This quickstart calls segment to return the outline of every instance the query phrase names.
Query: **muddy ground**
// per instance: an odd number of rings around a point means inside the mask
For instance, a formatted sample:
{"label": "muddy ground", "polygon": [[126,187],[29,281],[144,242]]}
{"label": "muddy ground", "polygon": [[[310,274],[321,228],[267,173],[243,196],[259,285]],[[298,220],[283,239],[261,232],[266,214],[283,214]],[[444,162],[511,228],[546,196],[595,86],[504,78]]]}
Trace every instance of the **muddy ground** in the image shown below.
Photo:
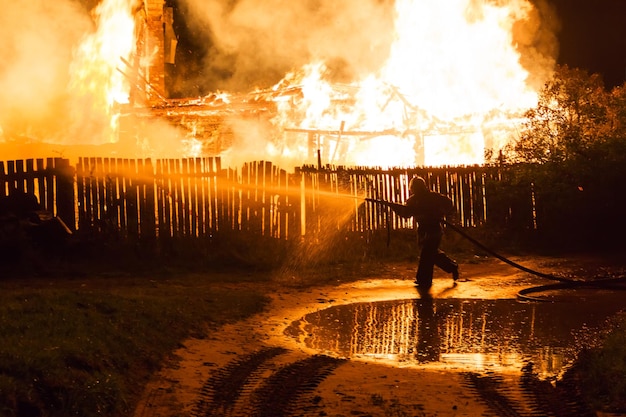
{"label": "muddy ground", "polygon": [[[465,370],[405,367],[380,361],[350,359],[310,349],[285,334],[285,329],[306,314],[333,306],[364,301],[395,300],[420,297],[413,284],[414,264],[392,264],[377,278],[321,288],[296,289],[286,281],[260,284],[272,300],[266,311],[245,321],[223,326],[206,338],[187,340],[149,384],[134,417],[241,416],[277,417],[286,416],[489,416],[596,415],[577,400],[575,388],[558,387],[524,372],[475,372]],[[545,279],[522,271],[495,259],[479,259],[461,264],[462,278],[456,283],[443,274],[436,275],[431,293],[434,298],[495,299],[515,299],[521,289],[548,283]],[[515,259],[528,268],[562,276],[620,274],[624,271],[619,259],[607,261],[596,257]]]}

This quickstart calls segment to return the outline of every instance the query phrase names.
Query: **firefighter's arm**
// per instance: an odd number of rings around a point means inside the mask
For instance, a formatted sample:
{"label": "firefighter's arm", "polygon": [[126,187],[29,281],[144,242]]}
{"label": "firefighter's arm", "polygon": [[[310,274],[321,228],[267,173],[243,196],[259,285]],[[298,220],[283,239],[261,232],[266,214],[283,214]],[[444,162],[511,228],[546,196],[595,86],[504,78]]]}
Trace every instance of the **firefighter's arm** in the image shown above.
{"label": "firefighter's arm", "polygon": [[413,215],[411,207],[404,205],[383,200],[376,199],[370,198],[366,198],[365,200],[370,202],[377,203],[390,208],[395,212],[398,216],[406,218],[410,217]]}

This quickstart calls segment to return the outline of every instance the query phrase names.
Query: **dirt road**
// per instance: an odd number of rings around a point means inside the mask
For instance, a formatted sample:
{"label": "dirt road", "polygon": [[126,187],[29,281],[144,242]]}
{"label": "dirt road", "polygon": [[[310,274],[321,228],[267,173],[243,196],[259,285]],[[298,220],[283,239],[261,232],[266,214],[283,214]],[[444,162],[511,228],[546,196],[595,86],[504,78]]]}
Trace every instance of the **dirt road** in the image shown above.
{"label": "dirt road", "polygon": [[[303,290],[291,289],[287,283],[266,289],[273,299],[267,311],[248,320],[222,327],[207,339],[189,339],[147,387],[141,402],[136,410],[135,417],[214,416],[256,416],[260,417],[303,416],[582,416],[596,415],[585,408],[579,400],[573,384],[554,385],[536,378],[531,367],[513,372],[477,372],[460,369],[417,368],[377,361],[340,357],[331,353],[312,350],[285,334],[285,328],[307,314],[332,306],[365,301],[397,300],[418,297],[412,282],[414,265],[397,265],[379,278],[330,287]],[[432,291],[434,298],[494,299],[514,298],[520,289],[547,282],[497,261],[482,261],[462,265],[462,280],[455,284],[445,276],[436,277]],[[579,267],[563,260],[544,260],[533,260],[529,267],[541,267],[546,272],[571,271]]]}

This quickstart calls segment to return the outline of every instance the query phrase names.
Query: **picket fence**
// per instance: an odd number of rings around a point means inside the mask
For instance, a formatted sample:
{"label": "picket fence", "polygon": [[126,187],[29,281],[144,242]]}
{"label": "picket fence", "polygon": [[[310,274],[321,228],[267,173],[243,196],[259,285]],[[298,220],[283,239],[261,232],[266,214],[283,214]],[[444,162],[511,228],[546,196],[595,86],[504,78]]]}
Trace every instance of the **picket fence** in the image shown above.
{"label": "picket fence", "polygon": [[267,161],[249,162],[238,168],[222,167],[220,158],[205,157],[184,159],[158,159],[80,158],[74,168],[68,160],[60,158],[32,159],[0,162],[0,195],[7,194],[10,187],[35,194],[44,209],[51,211],[76,231],[104,239],[152,239],[209,238],[217,233],[241,233],[287,240],[314,235],[330,227],[362,233],[387,227],[396,230],[413,228],[413,222],[396,216],[383,206],[363,201],[367,197],[394,202],[404,202],[408,196],[408,183],[415,174],[424,177],[432,189],[450,196],[457,208],[456,223],[467,228],[489,225],[501,226],[521,217],[524,228],[536,227],[531,187],[521,200],[507,198],[493,189],[508,175],[506,168],[481,166],[463,167],[381,169],[369,167],[326,167],[302,166],[289,172]]}

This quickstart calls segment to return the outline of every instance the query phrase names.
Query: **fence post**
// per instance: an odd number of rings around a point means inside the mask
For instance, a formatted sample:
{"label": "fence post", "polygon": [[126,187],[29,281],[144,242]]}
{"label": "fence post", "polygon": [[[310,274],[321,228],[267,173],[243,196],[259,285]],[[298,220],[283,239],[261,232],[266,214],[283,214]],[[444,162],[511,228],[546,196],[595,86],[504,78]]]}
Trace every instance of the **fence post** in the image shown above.
{"label": "fence post", "polygon": [[74,178],[75,170],[71,165],[70,167],[69,159],[55,158],[54,161],[54,168],[57,179],[56,184],[56,196],[57,212],[56,214],[71,230],[75,231],[76,227],[76,217],[74,204],[75,200],[74,185]]}
{"label": "fence post", "polygon": [[146,159],[139,167],[138,174],[139,178],[141,202],[139,202],[140,222],[140,232],[142,241],[147,242],[152,245],[156,237],[156,211],[154,191],[155,189],[155,183],[154,170],[151,159]]}
{"label": "fence post", "polygon": [[0,197],[6,196],[7,194],[6,185],[7,181],[5,169],[5,165],[4,161],[0,161]]}

